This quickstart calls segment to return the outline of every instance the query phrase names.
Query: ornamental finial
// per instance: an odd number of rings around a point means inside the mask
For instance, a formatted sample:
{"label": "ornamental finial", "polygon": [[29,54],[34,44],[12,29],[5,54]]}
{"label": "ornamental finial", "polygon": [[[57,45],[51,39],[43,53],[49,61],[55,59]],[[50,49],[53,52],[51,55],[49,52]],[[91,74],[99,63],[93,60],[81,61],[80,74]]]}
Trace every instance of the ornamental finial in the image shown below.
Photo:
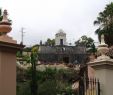
{"label": "ornamental finial", "polygon": [[4,10],[3,15],[2,23],[3,22],[8,22],[7,14],[8,16],[7,10]]}
{"label": "ornamental finial", "polygon": [[99,44],[105,44],[104,35],[103,33],[101,36],[101,43]]}
{"label": "ornamental finial", "polygon": [[102,33],[101,38],[101,42],[97,49],[97,52],[99,56],[98,55],[97,59],[102,60],[106,59],[110,59],[110,57],[105,54],[109,51],[108,45],[106,43],[105,45],[104,35]]}
{"label": "ornamental finial", "polygon": [[7,10],[4,10],[3,13],[3,18],[1,22],[0,23],[0,36],[3,35],[5,35],[12,30],[10,21],[9,20],[7,16],[8,16]]}

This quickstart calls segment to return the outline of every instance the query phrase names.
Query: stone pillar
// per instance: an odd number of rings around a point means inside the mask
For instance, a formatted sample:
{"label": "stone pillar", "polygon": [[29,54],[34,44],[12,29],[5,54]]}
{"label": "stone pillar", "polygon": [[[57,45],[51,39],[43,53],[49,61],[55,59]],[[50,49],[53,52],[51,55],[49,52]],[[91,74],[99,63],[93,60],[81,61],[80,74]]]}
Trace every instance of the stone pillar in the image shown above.
{"label": "stone pillar", "polygon": [[104,38],[103,34],[101,38],[101,43],[98,47],[97,52],[99,56],[93,61],[88,63],[88,65],[92,67],[95,71],[95,77],[99,79],[100,83],[100,89],[101,95],[112,95],[113,91],[113,59],[109,58],[110,57],[106,55],[106,51],[107,53],[109,49],[108,48],[103,39],[104,39]]}
{"label": "stone pillar", "polygon": [[16,53],[20,48],[21,50],[23,46],[17,44],[15,40],[14,40],[6,34],[11,31],[11,25],[10,27],[11,23],[8,21],[7,16],[7,12],[5,9],[3,15],[3,19],[0,23],[0,95],[16,95]]}
{"label": "stone pillar", "polygon": [[16,44],[7,43],[5,42],[0,42],[0,95],[16,95],[16,54],[17,50],[21,48],[21,46]]}
{"label": "stone pillar", "polygon": [[102,61],[98,61],[90,62],[88,65],[92,67],[95,71],[95,77],[99,79],[100,83],[100,89],[101,95],[112,95],[113,91],[113,60],[100,60]]}

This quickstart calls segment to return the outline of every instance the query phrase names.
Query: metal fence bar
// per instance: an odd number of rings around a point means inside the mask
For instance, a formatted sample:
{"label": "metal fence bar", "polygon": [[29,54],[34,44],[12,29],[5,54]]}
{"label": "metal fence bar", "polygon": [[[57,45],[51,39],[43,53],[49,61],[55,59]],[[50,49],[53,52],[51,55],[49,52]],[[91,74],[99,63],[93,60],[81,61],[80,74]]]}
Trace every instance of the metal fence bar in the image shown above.
{"label": "metal fence bar", "polygon": [[98,79],[98,95],[100,95],[100,83]]}
{"label": "metal fence bar", "polygon": [[88,79],[84,79],[84,81],[80,80],[82,81],[79,81],[79,95],[100,95],[100,84],[99,80],[95,78],[91,79],[92,78],[86,78]]}

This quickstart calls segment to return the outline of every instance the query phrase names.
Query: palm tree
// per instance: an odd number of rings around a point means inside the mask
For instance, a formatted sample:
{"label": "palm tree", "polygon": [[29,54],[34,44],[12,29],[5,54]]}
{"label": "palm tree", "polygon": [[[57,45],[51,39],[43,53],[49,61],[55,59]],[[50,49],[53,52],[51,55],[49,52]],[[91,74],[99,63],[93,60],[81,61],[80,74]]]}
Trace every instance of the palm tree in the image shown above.
{"label": "palm tree", "polygon": [[95,33],[98,34],[99,42],[100,40],[100,39],[101,34],[104,34],[105,38],[105,42],[109,45],[107,46],[112,46],[113,44],[113,2],[109,3],[111,4],[106,5],[106,6],[103,12],[100,12],[98,17],[97,18],[94,22],[94,25],[98,25],[99,26],[97,30],[96,29]]}

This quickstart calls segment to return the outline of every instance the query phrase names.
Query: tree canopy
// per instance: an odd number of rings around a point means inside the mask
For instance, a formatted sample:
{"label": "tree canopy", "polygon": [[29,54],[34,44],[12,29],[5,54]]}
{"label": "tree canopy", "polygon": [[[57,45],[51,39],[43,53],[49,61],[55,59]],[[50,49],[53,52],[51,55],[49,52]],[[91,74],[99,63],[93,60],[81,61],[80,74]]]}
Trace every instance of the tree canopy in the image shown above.
{"label": "tree canopy", "polygon": [[54,46],[55,44],[55,39],[51,39],[49,37],[45,43],[45,45]]}
{"label": "tree canopy", "polygon": [[104,34],[105,36],[105,41],[109,46],[113,45],[113,2],[109,3],[111,4],[106,5],[105,9],[101,12],[99,14],[97,18],[94,22],[94,25],[98,25],[99,26],[98,29],[96,29],[95,33],[98,34],[99,40],[100,42],[100,38],[101,34]]}
{"label": "tree canopy", "polygon": [[78,46],[85,46],[88,52],[94,52],[92,53],[96,52],[96,47],[95,49],[94,40],[90,37],[86,37],[88,36],[84,35],[80,37],[80,39],[75,42],[75,45]]}

